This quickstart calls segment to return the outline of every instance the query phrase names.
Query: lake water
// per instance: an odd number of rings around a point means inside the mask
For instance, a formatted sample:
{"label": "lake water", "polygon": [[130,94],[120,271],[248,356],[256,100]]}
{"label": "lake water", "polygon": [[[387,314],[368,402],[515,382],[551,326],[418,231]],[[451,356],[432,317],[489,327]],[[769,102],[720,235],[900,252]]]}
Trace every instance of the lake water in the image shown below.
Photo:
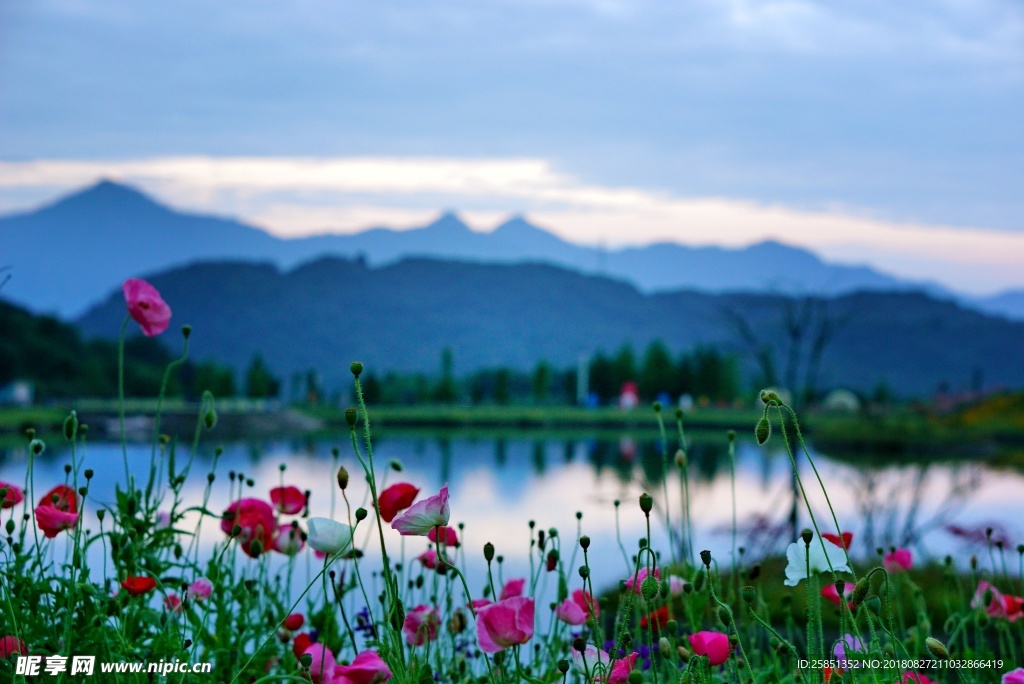
{"label": "lake water", "polygon": [[[504,578],[523,576],[529,571],[529,520],[543,529],[557,528],[564,539],[563,559],[576,547],[577,512],[582,513],[581,530],[592,538],[591,559],[595,587],[609,587],[629,573],[617,540],[615,499],[622,502],[619,514],[621,540],[630,556],[647,529],[637,502],[641,492],[650,491],[658,505],[652,517],[652,542],[665,559],[670,553],[663,512],[665,483],[668,488],[668,512],[675,527],[680,519],[681,485],[675,466],[664,484],[658,443],[648,433],[548,435],[502,438],[453,434],[405,433],[391,429],[374,442],[378,476],[387,471],[387,482],[409,481],[430,496],[449,483],[452,524],[466,523],[462,538],[471,589],[476,593],[486,580],[481,547],[491,541],[504,558]],[[876,546],[909,545],[918,560],[954,555],[961,564],[979,548],[952,528],[978,531],[990,526],[1013,547],[1024,540],[1024,477],[1019,471],[993,468],[981,462],[894,463],[880,467],[863,461],[839,461],[818,454],[815,459],[843,529],[854,532],[853,555],[872,558]],[[352,475],[348,492],[354,506],[366,505],[366,488],[346,433],[335,438],[228,443],[218,463],[210,508],[218,513],[229,504],[228,471],[242,473],[256,482],[247,495],[263,498],[281,481],[311,491],[311,515],[330,516],[333,496],[336,517],[343,519],[344,507],[335,483],[331,447],[340,447],[340,461]],[[739,537],[747,561],[784,549],[791,539],[788,519],[792,504],[792,468],[777,436],[764,448],[740,439],[736,457],[736,494]],[[691,514],[695,550],[709,548],[721,564],[730,562],[732,502],[729,459],[725,439],[715,436],[696,438],[689,451]],[[119,444],[94,443],[80,453],[81,467],[96,470],[85,523],[96,530],[95,509],[114,500],[114,484],[124,478]],[[34,472],[36,495],[65,480],[63,469],[71,456],[62,444],[54,442],[37,462]],[[201,503],[215,441],[200,447],[185,494],[187,506]],[[23,483],[27,456],[23,447],[0,452],[0,480]],[[800,471],[820,525],[832,527],[823,496],[805,458],[799,457]],[[409,559],[428,548],[426,539],[401,537],[388,529],[389,553]],[[129,444],[129,459],[139,481],[148,473],[150,447]],[[205,523],[203,543],[209,547],[224,540],[216,524]],[[392,459],[402,462],[401,473],[386,468]],[[375,541],[365,546],[370,560],[377,556]],[[799,526],[809,524],[801,503]],[[179,448],[179,469],[186,449]]]}

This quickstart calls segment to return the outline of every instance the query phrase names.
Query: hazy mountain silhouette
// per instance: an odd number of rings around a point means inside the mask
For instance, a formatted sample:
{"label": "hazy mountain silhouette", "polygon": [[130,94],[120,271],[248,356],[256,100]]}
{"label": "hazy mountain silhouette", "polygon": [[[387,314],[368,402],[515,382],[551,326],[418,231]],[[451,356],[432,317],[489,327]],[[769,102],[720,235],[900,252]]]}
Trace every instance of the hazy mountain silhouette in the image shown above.
{"label": "hazy mountain silhouette", "polygon": [[[763,294],[713,294],[690,291],[644,294],[629,283],[542,264],[502,265],[414,258],[375,268],[358,259],[323,258],[284,272],[271,263],[214,262],[175,269],[149,277],[174,309],[174,325],[193,324],[192,346],[196,358],[210,357],[242,369],[258,351],[281,376],[313,368],[335,383],[343,381],[350,360],[361,360],[374,370],[437,371],[442,348],[453,349],[457,372],[503,365],[526,369],[543,359],[562,366],[572,366],[580,356],[630,343],[640,353],[653,339],[662,339],[677,353],[699,343],[717,343],[740,354],[746,351],[733,320],[743,318],[766,344],[774,346],[780,363],[786,348],[782,313],[786,298]],[[983,314],[921,293],[859,292],[827,300],[828,317],[845,323],[822,356],[822,386],[845,385],[869,391],[882,381],[900,393],[927,393],[944,381],[954,388],[965,386],[977,370],[989,383],[1024,386],[1024,357],[1004,353],[1024,345],[1024,324]],[[121,293],[112,291],[104,303],[88,312],[79,323],[89,335],[116,336],[125,311]]]}
{"label": "hazy mountain silhouette", "polygon": [[667,243],[620,250],[604,250],[569,243],[517,216],[490,233],[473,232],[452,212],[423,228],[401,231],[377,227],[354,235],[323,235],[299,239],[281,239],[235,220],[182,212],[167,208],[134,189],[107,180],[102,182],[35,211],[0,219],[0,265],[12,267],[3,295],[36,311],[50,311],[66,317],[78,315],[125,278],[210,259],[268,261],[283,269],[326,255],[362,256],[372,265],[386,264],[408,256],[426,256],[503,263],[539,261],[629,281],[644,291],[690,288],[707,292],[746,291],[834,295],[861,289],[912,289],[920,287],[867,268],[826,263],[809,251],[769,241],[746,248],[690,247]]}

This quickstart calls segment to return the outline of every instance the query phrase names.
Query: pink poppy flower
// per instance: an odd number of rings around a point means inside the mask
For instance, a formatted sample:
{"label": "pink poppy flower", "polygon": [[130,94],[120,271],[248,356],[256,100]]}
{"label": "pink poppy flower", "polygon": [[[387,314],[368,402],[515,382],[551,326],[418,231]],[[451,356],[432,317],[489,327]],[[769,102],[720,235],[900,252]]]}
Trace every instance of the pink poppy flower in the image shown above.
{"label": "pink poppy flower", "polygon": [[616,660],[613,665],[607,679],[608,684],[625,684],[628,680],[630,673],[632,672],[639,655],[636,651],[625,658],[621,658]]}
{"label": "pink poppy flower", "polygon": [[275,531],[273,549],[276,551],[285,555],[292,556],[296,554],[305,547],[305,541],[303,540],[301,532],[296,525],[282,525]]}
{"label": "pink poppy flower", "polygon": [[720,665],[726,661],[730,652],[730,647],[728,636],[724,633],[712,631],[702,631],[689,636],[692,651],[696,654],[707,656],[711,666]]}
{"label": "pink poppy flower", "polygon": [[[441,544],[448,547],[459,547],[459,542],[455,529],[447,526],[441,526],[439,529],[441,537]],[[431,529],[427,536],[429,541],[436,542],[438,537],[437,530]]]}
{"label": "pink poppy flower", "polygon": [[668,578],[669,591],[672,596],[678,596],[683,594],[686,582],[682,577],[675,575],[670,575]]}
{"label": "pink poppy flower", "polygon": [[38,527],[43,531],[46,538],[54,538],[62,531],[72,529],[76,526],[79,517],[77,513],[66,512],[54,507],[40,505],[35,510],[35,517]]}
{"label": "pink poppy flower", "polygon": [[126,579],[120,582],[121,586],[132,596],[137,596],[142,595],[151,591],[156,587],[157,583],[154,578],[147,576],[133,576],[129,575]]}
{"label": "pink poppy flower", "polygon": [[399,512],[410,507],[418,494],[420,490],[409,483],[397,483],[386,488],[378,497],[381,518],[386,522],[392,522]]}
{"label": "pink poppy flower", "polygon": [[403,535],[416,535],[423,536],[429,534],[429,531],[435,527],[446,525],[449,521],[450,515],[448,500],[448,487],[446,483],[437,495],[429,497],[412,505],[409,509],[393,520],[392,527]]}
{"label": "pink poppy flower", "polygon": [[37,507],[52,507],[64,512],[77,513],[77,496],[73,488],[69,486],[61,484],[56,486],[42,496]]}
{"label": "pink poppy flower", "polygon": [[294,515],[300,513],[305,506],[306,500],[305,494],[300,490],[293,486],[288,486],[284,487],[277,487],[270,490],[270,497],[271,501],[280,513],[288,515]]}
{"label": "pink poppy flower", "polygon": [[303,654],[308,654],[313,658],[309,668],[309,675],[314,684],[319,684],[320,682],[329,683],[333,678],[337,665],[335,657],[323,644],[313,643],[304,650]]}
{"label": "pink poppy flower", "polygon": [[[842,600],[839,595],[835,584],[830,582],[821,589],[821,596],[837,607],[841,606]],[[848,597],[852,594],[854,587],[848,583],[844,588],[844,598]],[[848,605],[851,610],[853,609],[853,603],[848,601]]]}
{"label": "pink poppy flower", "polygon": [[900,684],[939,684],[922,674],[908,671],[904,673]]}
{"label": "pink poppy flower", "polygon": [[1024,668],[1017,668],[1017,669],[1004,674],[1001,680],[1001,684],[1024,684]]}
{"label": "pink poppy flower", "polygon": [[492,602],[491,600],[484,598],[479,599],[475,599],[471,602],[470,606],[474,612],[475,612],[484,607],[491,604]]}
{"label": "pink poppy flower", "polygon": [[418,556],[418,560],[422,563],[424,567],[430,570],[436,570],[440,565],[438,554],[433,549],[429,549]]}
{"label": "pink poppy flower", "polygon": [[252,548],[254,542],[259,540],[263,551],[269,551],[272,547],[277,525],[273,510],[270,505],[260,499],[246,498],[233,502],[224,513],[221,522],[221,528],[226,534],[230,534],[234,525],[240,526],[242,530],[238,538],[245,553],[250,556],[255,557]]}
{"label": "pink poppy flower", "polygon": [[20,639],[14,636],[9,635],[0,639],[0,659],[5,659],[14,654],[28,655],[28,649],[25,643]]}
{"label": "pink poppy flower", "polygon": [[420,605],[407,613],[404,621],[402,630],[406,638],[407,643],[412,646],[420,646],[436,639],[440,618],[436,610],[426,605]]}
{"label": "pink poppy flower", "polygon": [[336,669],[335,678],[331,684],[380,684],[387,681],[392,677],[392,673],[385,662],[376,651],[368,650],[358,654],[350,665],[339,665]]}
{"label": "pink poppy flower", "polygon": [[828,532],[822,532],[821,537],[844,549],[849,550],[854,535],[850,532],[844,532],[840,535]]}
{"label": "pink poppy flower", "polygon": [[587,618],[587,614],[586,610],[577,605],[573,600],[568,598],[555,607],[555,617],[568,624],[576,626],[585,624]]}
{"label": "pink poppy flower", "polygon": [[500,595],[499,600],[504,600],[510,598],[522,596],[525,588],[525,578],[518,578],[507,581],[504,586]]}
{"label": "pink poppy flower", "polygon": [[518,596],[485,606],[478,611],[476,624],[478,640],[481,650],[487,653],[495,653],[514,645],[524,644],[533,637],[535,605],[532,598]]}
{"label": "pink poppy flower", "polygon": [[144,280],[132,278],[125,281],[122,288],[130,316],[140,324],[144,335],[151,337],[160,334],[168,328],[171,316],[171,310],[154,287]]}
{"label": "pink poppy flower", "polygon": [[898,548],[884,555],[884,565],[889,572],[906,571],[910,570],[912,566],[912,553],[909,549],[903,548]]}
{"label": "pink poppy flower", "polygon": [[20,503],[24,500],[24,495],[22,489],[16,485],[0,481],[0,490],[6,490],[5,494],[0,500],[0,509],[8,509]]}
{"label": "pink poppy flower", "polygon": [[188,587],[188,594],[191,599],[198,602],[208,599],[212,595],[213,589],[212,581],[204,577],[199,577]]}
{"label": "pink poppy flower", "polygon": [[[637,595],[641,595],[641,586],[650,573],[646,567],[642,567],[635,576],[632,575],[625,580],[625,587],[628,589],[632,589]],[[653,577],[660,579],[660,572],[658,568],[655,568],[653,572]]]}

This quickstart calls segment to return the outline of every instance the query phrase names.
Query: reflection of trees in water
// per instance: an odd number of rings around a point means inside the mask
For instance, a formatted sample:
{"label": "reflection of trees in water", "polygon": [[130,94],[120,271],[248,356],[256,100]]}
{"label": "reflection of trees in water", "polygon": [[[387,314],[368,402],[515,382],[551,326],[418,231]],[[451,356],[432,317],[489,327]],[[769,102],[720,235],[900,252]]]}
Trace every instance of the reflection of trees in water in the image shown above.
{"label": "reflection of trees in water", "polygon": [[861,538],[867,551],[872,554],[877,547],[886,548],[891,546],[910,547],[923,556],[928,556],[921,539],[931,531],[948,526],[956,515],[964,510],[981,485],[982,467],[974,464],[945,464],[945,473],[950,481],[948,491],[933,511],[925,514],[925,509],[935,502],[926,496],[928,482],[944,475],[926,463],[903,469],[884,468],[867,470],[855,469],[850,473],[857,508],[864,526]]}

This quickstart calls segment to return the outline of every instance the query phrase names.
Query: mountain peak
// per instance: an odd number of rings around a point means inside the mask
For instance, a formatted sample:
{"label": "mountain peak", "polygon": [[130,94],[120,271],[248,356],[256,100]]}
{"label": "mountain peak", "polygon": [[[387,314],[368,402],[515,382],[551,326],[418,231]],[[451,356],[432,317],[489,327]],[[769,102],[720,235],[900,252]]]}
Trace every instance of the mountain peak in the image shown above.
{"label": "mountain peak", "polygon": [[434,221],[425,227],[426,229],[434,231],[442,231],[446,233],[465,233],[472,232],[468,225],[461,219],[455,211],[449,210],[444,212]]}
{"label": "mountain peak", "polygon": [[167,211],[166,209],[140,190],[107,178],[102,178],[93,185],[73,194],[63,197],[48,208],[51,209],[71,210],[76,212],[86,209],[96,211],[152,210]]}

